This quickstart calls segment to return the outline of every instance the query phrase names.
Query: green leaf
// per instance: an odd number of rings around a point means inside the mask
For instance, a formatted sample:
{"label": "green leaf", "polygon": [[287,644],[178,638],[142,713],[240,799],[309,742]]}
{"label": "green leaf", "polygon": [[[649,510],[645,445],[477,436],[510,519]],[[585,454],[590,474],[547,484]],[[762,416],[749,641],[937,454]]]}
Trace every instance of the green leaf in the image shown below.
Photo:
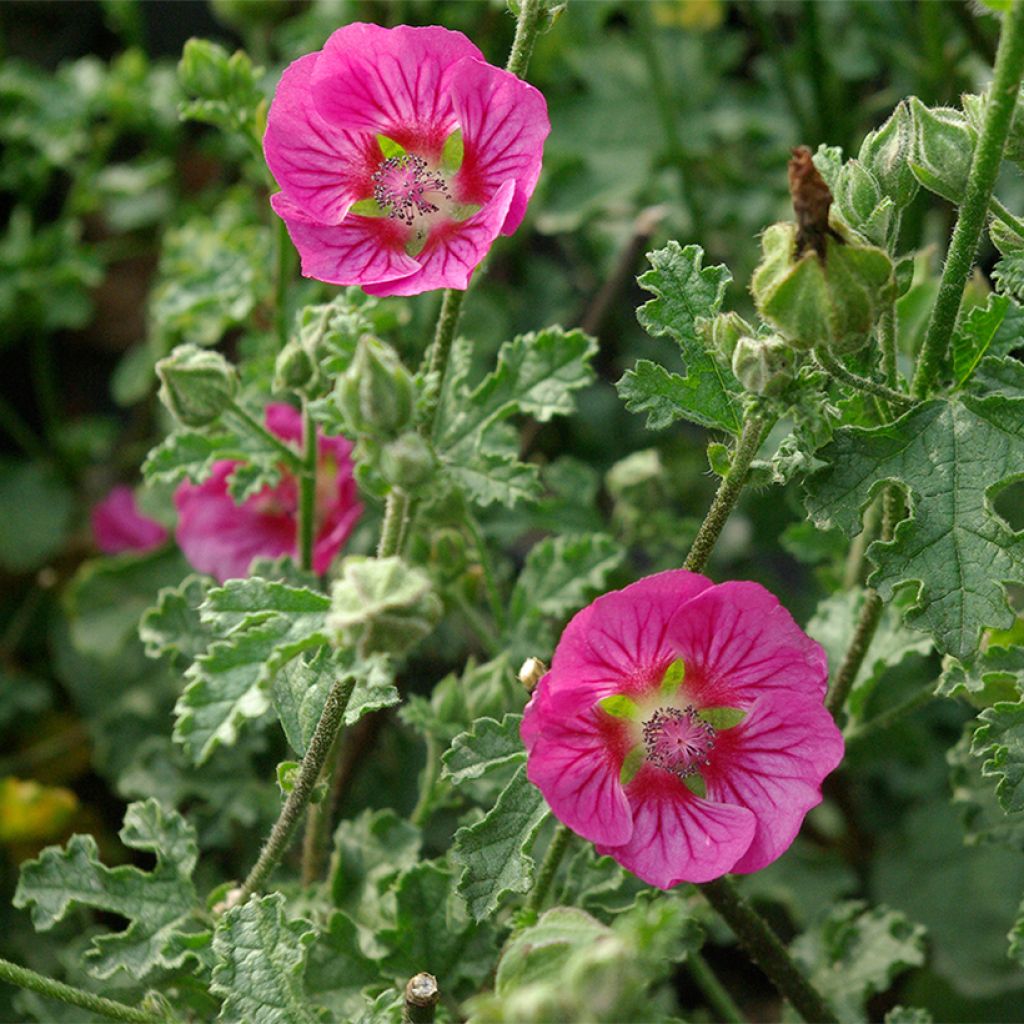
{"label": "green leaf", "polygon": [[206,598],[210,578],[191,573],[178,586],[164,588],[159,593],[156,605],[146,610],[139,624],[139,634],[148,656],[154,658],[169,656],[176,664],[190,664],[215,639],[215,635],[201,619],[199,610]]}
{"label": "green leaf", "polygon": [[1024,538],[1014,534],[990,506],[995,490],[1024,472],[1024,399],[999,396],[980,398],[965,395],[954,401],[934,400],[919,405],[893,423],[875,428],[840,428],[821,456],[830,464],[807,482],[806,508],[819,527],[839,526],[850,537],[859,531],[861,512],[888,480],[906,486],[911,502],[911,515],[898,525],[892,542],[873,542],[867,553],[877,567],[869,581],[888,600],[897,586],[912,585],[917,604],[906,615],[907,623],[932,635],[939,650],[967,661],[977,648],[980,630],[986,626],[1005,628],[1013,619],[1001,582],[1024,581]]}
{"label": "green leaf", "polygon": [[474,825],[462,827],[456,832],[451,856],[453,861],[464,867],[457,887],[474,920],[481,921],[494,913],[505,893],[527,893],[533,883],[534,860],[527,852],[549,812],[541,794],[526,778],[525,766],[521,766],[500,795],[495,805],[485,817]]}
{"label": "green leaf", "polygon": [[638,279],[641,286],[657,296],[639,309],[638,320],[651,336],[671,335],[679,345],[687,372],[685,377],[669,372],[657,364],[642,360],[618,382],[618,391],[630,411],[648,413],[648,429],[660,429],[681,418],[738,436],[742,426],[741,387],[729,368],[719,364],[703,344],[697,328],[698,319],[713,317],[719,310],[731,275],[725,266],[702,268],[703,250],[698,246],[680,247],[675,241],[648,256],[653,268]]}
{"label": "green leaf", "polygon": [[[334,849],[330,870],[331,902],[357,916],[362,904],[372,904],[374,895],[380,895],[400,872],[416,865],[420,855],[421,837],[419,830],[389,808],[375,811],[364,810],[357,818],[342,821],[335,832]],[[373,927],[379,926],[379,919],[372,919]]]}
{"label": "green leaf", "polygon": [[982,711],[978,717],[981,724],[974,734],[971,751],[976,756],[984,757],[981,774],[998,779],[995,795],[1006,814],[1024,810],[1024,700],[1016,703],[1000,702]]}
{"label": "green leaf", "polygon": [[500,723],[491,718],[483,718],[473,724],[470,730],[455,737],[449,750],[442,756],[443,772],[454,784],[458,785],[468,780],[478,778],[495,768],[525,760],[525,750],[518,731],[523,717],[518,714],[509,714],[504,716]]}
{"label": "green leaf", "polygon": [[330,689],[338,679],[354,676],[356,681],[343,717],[344,725],[353,725],[366,713],[397,704],[400,698],[393,681],[393,671],[387,658],[381,655],[373,655],[364,660],[355,659],[353,652],[322,647],[314,653],[296,658],[283,667],[274,678],[272,693],[274,706],[292,749],[300,756],[304,756],[310,740],[321,715]]}
{"label": "green leaf", "polygon": [[954,696],[961,688],[968,693],[981,694],[988,690],[999,692],[1000,688],[1014,692],[1024,692],[1024,646],[1005,647],[990,644],[966,665],[950,657],[944,660],[942,673],[936,693],[940,696]]}
{"label": "green leaf", "polygon": [[270,1024],[317,1024],[325,1018],[314,1009],[304,991],[302,977],[308,950],[315,937],[312,925],[300,918],[289,921],[284,914],[285,899],[280,893],[251,898],[244,904],[225,911],[218,921],[212,946],[217,960],[210,989],[225,1000],[217,1020],[226,1024],[230,1022]]}
{"label": "green leaf", "polygon": [[903,914],[884,907],[868,908],[864,901],[850,901],[835,908],[819,927],[798,937],[790,947],[794,955],[810,974],[810,981],[826,993],[842,1024],[865,1020],[864,1006],[868,998],[887,989],[897,975],[909,968],[923,964],[925,959],[925,929],[907,919]]}
{"label": "green leaf", "polygon": [[86,906],[119,915],[131,922],[124,932],[96,935],[87,954],[92,975],[107,979],[120,969],[138,982],[155,971],[179,969],[191,958],[199,955],[208,940],[190,923],[199,905],[191,877],[198,853],[194,830],[174,811],[165,813],[154,799],[128,805],[120,838],[127,847],[157,855],[154,870],[147,872],[130,865],[109,869],[99,862],[97,844],[91,835],[73,835],[65,848],[47,847],[38,859],[24,863],[14,901],[15,907],[30,907],[35,928],[48,931],[75,906]]}
{"label": "green leaf", "polygon": [[992,294],[986,305],[973,307],[958,323],[952,340],[954,381],[960,386],[967,381],[988,349],[1005,315],[1010,303],[1006,297]]}
{"label": "green leaf", "polygon": [[258,84],[264,69],[253,65],[251,59],[241,50],[229,55],[225,49],[210,40],[193,38],[186,42],[178,68],[178,78],[183,92],[194,98],[180,105],[182,120],[194,120],[215,125],[230,135],[237,135],[249,148],[258,147],[265,123],[266,102]]}
{"label": "green leaf", "polygon": [[74,495],[52,466],[41,462],[20,462],[4,459],[0,461],[0,522],[4,523],[0,535],[0,566],[12,572],[24,572],[37,568],[60,550],[71,527],[74,508]]}
{"label": "green leaf", "polygon": [[1008,294],[1018,299],[1024,298],[1024,250],[1020,250],[1004,255],[993,268],[992,275],[1001,293]]}
{"label": "green leaf", "polygon": [[333,1020],[351,1020],[364,1003],[364,991],[371,986],[379,987],[391,980],[383,974],[379,962],[365,954],[359,941],[358,927],[344,911],[335,910],[330,916],[326,929],[318,934],[308,952],[305,979],[306,991],[330,1012]]}
{"label": "green leaf", "polygon": [[998,394],[1011,398],[1024,393],[1024,363],[1011,356],[998,357],[986,356],[981,361],[969,383],[970,389],[983,396]]}
{"label": "green leaf", "polygon": [[532,501],[539,497],[541,490],[538,467],[523,463],[513,456],[492,452],[466,453],[463,463],[447,462],[445,466],[445,475],[473,503],[483,507],[498,503],[510,508],[522,501]]}

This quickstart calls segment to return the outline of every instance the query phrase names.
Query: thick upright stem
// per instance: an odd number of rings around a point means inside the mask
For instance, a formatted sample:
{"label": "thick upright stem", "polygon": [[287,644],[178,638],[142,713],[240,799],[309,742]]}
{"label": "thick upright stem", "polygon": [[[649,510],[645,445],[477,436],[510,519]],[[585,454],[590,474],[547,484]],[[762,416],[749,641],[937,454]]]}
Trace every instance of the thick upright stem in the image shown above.
{"label": "thick upright stem", "polygon": [[524,77],[530,61],[537,36],[546,15],[540,0],[521,0],[516,32],[506,65],[506,70],[520,78]]}
{"label": "thick upright stem", "polygon": [[308,404],[303,402],[303,441],[304,447],[302,472],[299,478],[300,488],[299,499],[299,547],[301,567],[307,571],[312,571],[316,516],[317,471],[318,442],[316,428]]}
{"label": "thick upright stem", "polygon": [[964,195],[943,271],[937,296],[926,331],[913,383],[913,395],[919,398],[927,397],[947,351],[992,196],[1024,71],[1024,0],[1015,0],[1005,15],[995,62],[994,77],[980,135],[973,153]]}
{"label": "thick upright stem", "polygon": [[821,994],[810,984],[785,947],[763,919],[742,896],[729,878],[726,876],[698,886],[704,896],[730,927],[745,950],[764,972],[778,990],[807,1022],[834,1024],[838,1019]]}
{"label": "thick upright stem", "polygon": [[266,842],[255,865],[242,885],[239,902],[243,902],[253,893],[259,891],[286,851],[298,824],[310,802],[321,772],[339,729],[355,683],[355,678],[350,676],[336,682],[330,690],[323,710],[300,766],[298,777]]}
{"label": "thick upright stem", "polygon": [[898,370],[897,357],[895,304],[891,301],[880,317],[878,327],[878,334],[881,351],[881,366],[888,388],[898,390]]}
{"label": "thick upright stem", "polygon": [[395,488],[389,494],[386,506],[377,553],[378,558],[392,557],[400,552],[402,539],[405,531],[405,525],[410,513],[411,500],[405,492]]}
{"label": "thick upright stem", "polygon": [[715,1019],[730,1024],[745,1024],[746,1018],[729,993],[700,952],[689,952],[686,958],[686,962],[694,981],[703,993],[715,1015]]}
{"label": "thick upright stem", "polygon": [[430,391],[428,395],[422,423],[424,434],[429,437],[432,432],[437,409],[442,391],[452,344],[454,340],[465,292],[449,289],[444,292],[442,303],[435,329],[434,337],[426,363]]}
{"label": "thick upright stem", "polygon": [[738,500],[748,475],[750,466],[758,451],[766,420],[754,413],[745,420],[730,467],[720,484],[718,490],[694,540],[683,567],[694,572],[702,572],[727,520]]}
{"label": "thick upright stem", "polygon": [[161,1024],[167,1020],[163,1015],[115,1001],[110,999],[47,977],[29,969],[0,958],[0,981],[34,992],[47,998],[84,1009],[116,1021],[130,1022],[134,1024]]}
{"label": "thick upright stem", "polygon": [[560,823],[551,841],[526,903],[526,909],[534,913],[538,912],[554,879],[562,859],[569,846],[573,833],[567,826]]}

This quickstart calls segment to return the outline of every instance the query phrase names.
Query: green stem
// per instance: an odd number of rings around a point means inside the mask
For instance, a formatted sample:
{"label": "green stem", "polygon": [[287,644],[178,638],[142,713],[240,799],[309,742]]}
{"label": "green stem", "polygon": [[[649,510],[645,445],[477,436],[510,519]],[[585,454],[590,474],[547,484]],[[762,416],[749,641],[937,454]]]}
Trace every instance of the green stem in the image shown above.
{"label": "green stem", "polygon": [[467,509],[466,520],[467,527],[473,539],[478,554],[485,587],[492,615],[499,632],[503,632],[505,628],[505,610],[503,606],[492,563],[485,539],[477,521],[471,510]]}
{"label": "green stem", "polygon": [[881,368],[888,387],[898,392],[899,379],[898,373],[896,325],[895,303],[890,301],[880,317],[878,327],[878,335],[881,351]]}
{"label": "green stem", "polygon": [[742,896],[727,875],[698,886],[703,895],[730,927],[745,950],[764,972],[776,988],[806,1021],[818,1024],[835,1024],[837,1018],[822,995],[811,985],[785,947],[764,920]]}
{"label": "green stem", "polygon": [[355,684],[355,677],[349,676],[335,682],[330,691],[302,762],[293,790],[289,795],[254,866],[242,885],[239,903],[244,903],[249,896],[261,888],[286,851],[296,828],[310,802],[322,769],[335,740]]}
{"label": "green stem", "polygon": [[973,154],[964,195],[944,267],[936,299],[926,331],[912,387],[912,394],[918,398],[927,397],[946,355],[989,206],[1024,71],[1024,0],[1015,0],[1005,15],[996,57],[993,81],[980,135]]}
{"label": "green stem", "polygon": [[1013,215],[997,197],[993,196],[990,202],[990,211],[992,215],[1014,231],[1020,238],[1024,239],[1024,221]]}
{"label": "green stem", "polygon": [[229,414],[233,416],[254,436],[258,438],[278,453],[289,470],[299,476],[303,470],[303,463],[301,457],[291,448],[268,430],[242,406],[236,402],[232,402],[228,410]]}
{"label": "green stem", "polygon": [[702,572],[721,532],[739,497],[747,478],[751,464],[757,453],[766,422],[760,415],[753,414],[746,417],[729,469],[720,484],[718,490],[694,540],[683,567],[694,572]]}
{"label": "green stem", "polygon": [[388,495],[377,553],[378,558],[391,557],[400,553],[406,522],[410,514],[411,506],[411,498],[403,491],[394,488]]}
{"label": "green stem", "polygon": [[530,61],[535,43],[545,16],[544,8],[540,0],[521,0],[516,32],[506,65],[506,70],[520,78],[524,77]]}
{"label": "green stem", "polygon": [[877,734],[891,727],[910,714],[931,701],[934,696],[934,692],[931,686],[925,686],[909,697],[865,722],[843,733],[847,755],[854,748]]}
{"label": "green stem", "polygon": [[416,805],[410,816],[411,823],[421,829],[431,813],[434,802],[434,790],[439,773],[440,756],[441,752],[438,748],[437,740],[432,734],[428,734],[426,740],[426,759],[424,769],[423,781]]}
{"label": "green stem", "polygon": [[277,227],[275,241],[275,317],[279,347],[283,348],[289,340],[288,289],[292,275],[293,249],[286,225],[282,219],[277,218]]}
{"label": "green stem", "polygon": [[693,979],[707,1000],[708,1004],[715,1014],[715,1019],[730,1024],[745,1024],[746,1019],[743,1013],[700,952],[695,951],[687,954],[686,963]]}
{"label": "green stem", "polygon": [[877,396],[889,404],[904,410],[914,404],[910,397],[890,387],[854,373],[848,369],[830,353],[823,349],[815,349],[815,358],[831,376],[861,391]]}
{"label": "green stem", "polygon": [[883,607],[882,599],[874,589],[868,589],[852,638],[826,698],[826,707],[835,719],[841,713],[869,648],[879,623]]}
{"label": "green stem", "polygon": [[451,349],[454,340],[459,317],[466,292],[449,289],[443,293],[443,299],[435,329],[435,334],[425,365],[428,382],[428,387],[423,418],[423,433],[428,437],[432,434],[438,406],[443,392],[444,381]]}
{"label": "green stem", "polygon": [[405,986],[402,1016],[403,1024],[432,1024],[435,1020],[435,1012],[440,996],[437,982],[433,975],[423,972],[412,977]]}
{"label": "green stem", "polygon": [[534,914],[538,912],[545,899],[559,867],[562,859],[568,848],[573,835],[572,831],[564,824],[559,824],[548,848],[540,869],[526,903],[526,909]]}
{"label": "green stem", "polygon": [[299,477],[299,541],[300,563],[303,570],[312,571],[316,518],[318,440],[316,428],[308,403],[304,401],[302,414],[304,451],[302,472]]}
{"label": "green stem", "polygon": [[133,1022],[140,1024],[160,1024],[166,1020],[164,1016],[110,999],[47,977],[29,969],[0,958],[0,981],[34,992],[47,998],[81,1008],[116,1021]]}
{"label": "green stem", "polygon": [[[315,884],[320,876],[322,866],[330,840],[330,832],[332,820],[332,808],[329,794],[318,803],[309,805],[305,820],[301,864],[301,882],[304,888]],[[333,775],[339,761],[338,752],[346,731],[339,728],[326,761],[333,766],[330,772],[321,771],[321,781],[327,773],[331,776],[330,783],[333,787]]]}

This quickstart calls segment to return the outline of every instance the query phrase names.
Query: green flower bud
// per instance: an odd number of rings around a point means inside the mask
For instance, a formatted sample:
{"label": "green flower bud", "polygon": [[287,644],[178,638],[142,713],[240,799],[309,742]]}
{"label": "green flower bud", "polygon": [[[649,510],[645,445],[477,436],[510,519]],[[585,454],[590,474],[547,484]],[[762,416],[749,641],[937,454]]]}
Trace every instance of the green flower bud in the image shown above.
{"label": "green flower bud", "polygon": [[883,250],[851,239],[845,241],[831,235],[826,238],[825,260],[820,259],[812,249],[796,257],[797,226],[791,222],[770,226],[762,236],[763,259],[752,277],[751,289],[758,310],[764,319],[773,325],[792,347],[805,351],[820,345],[840,355],[854,351],[867,343],[876,319],[892,296],[892,262]]}
{"label": "green flower bud", "polygon": [[744,319],[734,312],[727,312],[716,316],[712,319],[703,321],[702,330],[706,348],[719,354],[727,362],[731,360],[736,345],[741,336],[754,334],[754,329]]}
{"label": "green flower bud", "polygon": [[436,465],[435,457],[428,442],[416,432],[407,432],[397,439],[387,444],[381,453],[380,470],[385,479],[394,486],[407,490],[412,490],[422,485],[433,476]]}
{"label": "green flower bud", "polygon": [[901,102],[887,121],[878,129],[869,133],[864,139],[857,159],[875,178],[885,196],[891,199],[897,209],[901,210],[908,206],[920,188],[907,162],[910,158],[913,132],[911,114],[905,102]]}
{"label": "green flower bud", "polygon": [[440,619],[443,608],[430,579],[422,570],[409,566],[399,557],[377,558],[350,556],[342,564],[342,574],[332,587],[332,607],[327,619],[327,628],[339,646],[355,647],[362,656],[376,652],[400,654],[427,635]]}
{"label": "green flower bud", "polygon": [[910,106],[912,134],[910,155],[908,164],[916,179],[927,189],[953,202],[959,203],[963,197],[977,135],[962,112],[952,108],[928,108],[915,97],[910,97]]}
{"label": "green flower bud", "polygon": [[159,398],[177,420],[186,427],[199,428],[211,425],[231,404],[238,391],[238,378],[235,368],[219,353],[188,344],[179,346],[168,356],[156,363],[156,372],[161,382]]}
{"label": "green flower bud", "polygon": [[[1018,95],[1012,120],[1003,152],[1004,158],[1020,163],[1024,162],[1024,90]],[[990,94],[990,90],[982,94],[964,94],[960,99],[969,124],[976,134],[980,134]]]}
{"label": "green flower bud", "polygon": [[885,247],[889,240],[890,229],[895,226],[896,207],[892,199],[884,195],[875,176],[856,160],[852,160],[843,165],[837,177],[835,198],[836,206],[844,221],[874,244]]}
{"label": "green flower bud", "polygon": [[360,339],[351,364],[338,381],[335,394],[336,400],[347,422],[355,433],[383,437],[396,437],[411,423],[415,400],[415,385],[412,377],[392,348],[370,335],[364,335]]}
{"label": "green flower bud", "polygon": [[778,396],[794,377],[794,355],[792,349],[783,338],[776,336],[761,338],[745,336],[740,339],[735,348],[732,361],[733,373],[747,391],[757,395]]}
{"label": "green flower bud", "polygon": [[273,384],[274,389],[278,391],[292,391],[301,392],[318,377],[318,369],[310,355],[298,341],[292,340],[287,343],[277,356]]}

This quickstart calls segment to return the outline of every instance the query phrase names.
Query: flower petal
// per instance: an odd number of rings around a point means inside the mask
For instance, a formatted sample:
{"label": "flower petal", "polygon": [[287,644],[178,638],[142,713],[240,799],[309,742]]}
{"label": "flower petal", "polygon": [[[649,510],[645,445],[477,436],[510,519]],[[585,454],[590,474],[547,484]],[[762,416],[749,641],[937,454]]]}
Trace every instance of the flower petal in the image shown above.
{"label": "flower petal", "polygon": [[312,219],[327,224],[340,224],[352,203],[370,195],[373,190],[371,177],[381,160],[380,146],[372,135],[346,132],[325,121],[314,109],[311,88],[312,75],[320,55],[313,53],[298,59],[286,68],[278,85],[268,113],[263,145],[266,160],[273,176],[287,197]]}
{"label": "flower petal", "polygon": [[687,685],[702,706],[747,705],[763,693],[789,691],[819,700],[824,696],[828,674],[827,658],[823,649],[798,627],[790,614],[767,589],[753,582],[727,582],[707,589],[676,614],[669,628],[670,639],[687,664]]}
{"label": "flower petal", "polygon": [[511,180],[504,183],[490,201],[473,216],[462,222],[452,221],[433,229],[424,248],[418,257],[420,268],[415,274],[362,287],[368,294],[378,296],[401,295],[414,295],[428,290],[448,288],[461,290],[467,288],[473,271],[485,257],[491,245],[501,230],[514,195],[515,183]]}
{"label": "flower petal", "polygon": [[844,748],[842,737],[832,718],[820,703],[778,697],[759,700],[740,724],[718,734],[710,766],[703,771],[710,799],[750,809],[756,820],[756,830],[749,848],[731,869],[737,872],[753,872],[776,860],[793,842],[807,812],[821,801],[820,783],[842,760]]}
{"label": "flower petal", "polygon": [[550,131],[546,101],[538,90],[510,73],[477,60],[462,60],[449,71],[448,80],[455,112],[463,134],[464,156],[462,165],[453,182],[459,202],[484,203],[507,180],[515,180],[515,193],[502,230],[502,234],[512,234],[520,224],[540,173],[544,141]]}
{"label": "flower petal", "polygon": [[326,42],[316,66],[312,82],[314,101],[321,116],[344,130],[382,134],[422,156],[438,157],[446,137],[456,128],[456,122],[449,93],[445,87],[445,71],[463,58],[484,59],[480,51],[461,33],[434,26],[383,28],[374,24],[353,23],[335,31]]}
{"label": "flower petal", "polygon": [[646,764],[626,790],[633,812],[633,832],[628,842],[620,845],[597,844],[597,852],[610,856],[649,884],[668,889],[682,882],[704,882],[728,873],[747,850],[755,831],[754,815],[746,808],[716,803],[696,797],[676,776]]}
{"label": "flower petal", "polygon": [[271,196],[271,204],[275,211],[285,222],[290,236],[300,254],[303,275],[336,285],[371,285],[407,277],[420,269],[421,264],[407,255],[404,249],[409,230],[397,222],[386,218],[369,218],[349,214],[342,223],[335,225],[322,224],[313,220],[300,209],[282,192]]}
{"label": "flower petal", "polygon": [[649,576],[625,588],[604,594],[571,620],[559,641],[548,677],[552,691],[585,691],[590,703],[612,693],[641,691],[660,679],[666,667],[678,655],[668,636],[668,626],[680,608],[713,585],[706,577],[683,570],[671,570]]}
{"label": "flower petal", "polygon": [[556,817],[582,836],[592,841],[619,844],[628,840],[632,829],[630,807],[618,778],[623,756],[607,740],[592,709],[574,713],[557,705],[542,680],[527,706],[521,728],[521,736],[528,751],[527,776],[541,791]]}
{"label": "flower petal", "polygon": [[105,498],[92,508],[91,523],[94,540],[98,549],[105,554],[114,554],[126,551],[147,551],[164,544],[169,533],[162,524],[141,514],[131,487],[120,485],[114,487]]}

